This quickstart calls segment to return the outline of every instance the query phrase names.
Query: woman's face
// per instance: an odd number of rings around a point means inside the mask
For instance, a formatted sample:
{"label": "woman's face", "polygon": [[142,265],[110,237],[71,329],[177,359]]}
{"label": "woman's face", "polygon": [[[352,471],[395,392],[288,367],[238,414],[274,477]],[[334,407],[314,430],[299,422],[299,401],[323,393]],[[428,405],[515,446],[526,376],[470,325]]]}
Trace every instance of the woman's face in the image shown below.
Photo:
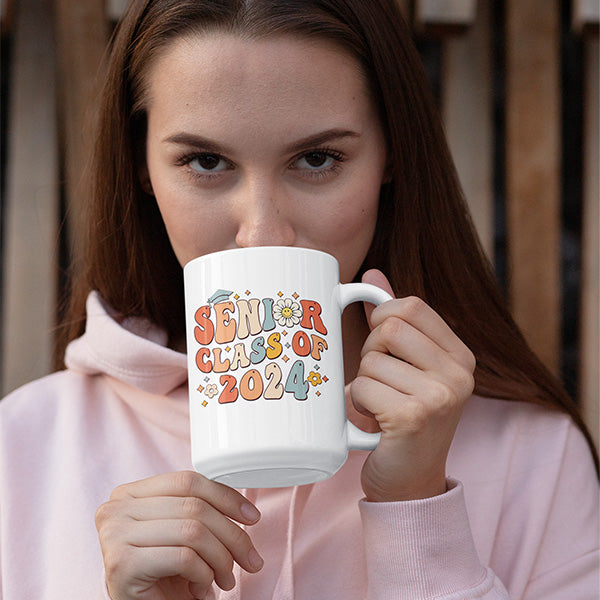
{"label": "woman's face", "polygon": [[249,41],[230,34],[212,33],[179,38],[164,49],[148,72],[146,164],[151,186],[177,258],[182,265],[203,254],[237,247],[287,245],[319,249],[334,255],[340,263],[342,281],[352,281],[367,254],[375,230],[379,193],[386,162],[384,138],[357,62],[349,54],[326,42],[287,36]]}

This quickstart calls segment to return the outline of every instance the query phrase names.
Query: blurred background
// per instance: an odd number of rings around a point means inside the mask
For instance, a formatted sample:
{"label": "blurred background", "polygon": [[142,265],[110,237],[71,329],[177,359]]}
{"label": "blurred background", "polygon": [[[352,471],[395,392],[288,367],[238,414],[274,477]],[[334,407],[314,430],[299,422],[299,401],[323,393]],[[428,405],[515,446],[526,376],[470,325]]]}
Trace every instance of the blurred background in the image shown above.
{"label": "blurred background", "polygon": [[[598,0],[397,0],[411,25],[442,114],[456,165],[480,236],[514,314],[531,345],[578,402],[598,445],[600,381],[599,350],[599,158],[598,35],[600,12]],[[68,267],[77,257],[79,244],[75,234],[80,205],[85,202],[84,184],[81,180],[89,138],[89,107],[102,76],[100,63],[108,38],[126,4],[126,0],[0,0],[1,38],[0,103],[0,383],[3,394],[53,370],[54,331],[60,315],[60,300],[68,289]]]}

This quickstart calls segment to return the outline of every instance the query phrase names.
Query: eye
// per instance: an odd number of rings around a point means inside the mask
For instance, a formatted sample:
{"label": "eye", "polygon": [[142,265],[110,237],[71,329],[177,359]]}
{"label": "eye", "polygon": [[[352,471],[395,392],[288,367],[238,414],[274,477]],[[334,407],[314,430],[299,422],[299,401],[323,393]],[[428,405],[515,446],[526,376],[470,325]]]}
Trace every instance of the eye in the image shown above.
{"label": "eye", "polygon": [[229,166],[228,162],[219,155],[212,153],[202,153],[193,156],[188,159],[187,164],[194,170],[201,173],[206,172],[214,173],[226,170]]}
{"label": "eye", "polygon": [[332,166],[336,160],[331,154],[324,151],[312,151],[301,156],[296,163],[296,168],[321,169],[326,169]]}
{"label": "eye", "polygon": [[330,148],[324,148],[307,151],[297,156],[292,162],[290,167],[303,177],[312,179],[321,180],[337,174],[346,157],[344,153]]}

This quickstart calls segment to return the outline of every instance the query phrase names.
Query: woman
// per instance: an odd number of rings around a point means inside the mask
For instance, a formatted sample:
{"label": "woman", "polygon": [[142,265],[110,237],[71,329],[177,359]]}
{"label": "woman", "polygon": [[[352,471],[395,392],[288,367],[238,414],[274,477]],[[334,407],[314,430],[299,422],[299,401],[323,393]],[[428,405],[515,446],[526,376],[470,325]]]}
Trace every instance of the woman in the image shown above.
{"label": "woman", "polygon": [[[3,590],[7,597],[147,599],[196,598],[590,598],[597,591],[598,547],[596,536],[598,488],[584,429],[571,403],[526,346],[505,309],[473,233],[435,111],[407,29],[392,1],[258,1],[139,0],[132,3],[114,38],[100,111],[84,266],[76,276],[65,337],[67,369],[23,388],[2,403],[2,536]],[[343,314],[348,417],[362,427],[383,432],[374,452],[353,452],[335,477],[318,484],[289,489],[237,491],[190,472],[181,266],[196,256],[222,249],[258,245],[295,245],[325,250],[338,258],[343,282],[359,279],[378,285],[397,297],[365,315],[356,304]],[[24,573],[23,560],[34,557],[35,574]]]}

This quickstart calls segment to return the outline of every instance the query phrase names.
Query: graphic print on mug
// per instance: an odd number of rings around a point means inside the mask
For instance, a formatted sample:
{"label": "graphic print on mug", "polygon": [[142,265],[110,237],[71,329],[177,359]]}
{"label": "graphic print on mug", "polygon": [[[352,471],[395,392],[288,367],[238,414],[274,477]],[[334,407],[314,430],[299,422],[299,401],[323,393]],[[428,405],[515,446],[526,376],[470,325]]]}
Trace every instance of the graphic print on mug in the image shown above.
{"label": "graphic print on mug", "polygon": [[321,305],[315,300],[301,298],[296,291],[286,293],[280,290],[268,298],[254,298],[250,289],[241,292],[218,289],[207,299],[207,303],[195,311],[194,337],[199,346],[195,357],[197,369],[207,375],[195,391],[204,394],[203,407],[213,400],[223,404],[234,402],[241,398],[248,401],[264,400],[280,400],[286,396],[302,402],[310,396],[320,397],[321,392],[318,388],[329,381],[327,373],[321,371],[320,365],[323,353],[327,351],[327,327],[323,322]]}
{"label": "graphic print on mug", "polygon": [[363,300],[378,304],[391,298],[383,290],[367,284],[340,284],[339,265],[334,257],[316,250],[285,247],[257,247],[222,251],[192,260],[184,269],[192,462],[195,469],[210,478],[235,487],[276,487],[311,483],[332,476],[345,461],[349,449],[374,449],[380,435],[363,432],[347,420],[345,410],[343,355],[341,316],[344,307],[351,302]]}

